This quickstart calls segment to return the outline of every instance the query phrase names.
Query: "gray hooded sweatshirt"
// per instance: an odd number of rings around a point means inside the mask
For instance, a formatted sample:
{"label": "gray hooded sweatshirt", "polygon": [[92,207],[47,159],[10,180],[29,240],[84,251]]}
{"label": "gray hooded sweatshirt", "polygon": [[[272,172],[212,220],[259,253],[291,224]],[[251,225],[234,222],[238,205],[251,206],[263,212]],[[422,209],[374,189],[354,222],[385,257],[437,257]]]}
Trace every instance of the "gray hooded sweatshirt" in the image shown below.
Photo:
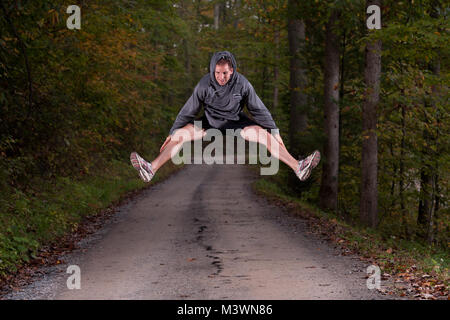
{"label": "gray hooded sweatshirt", "polygon": [[[204,75],[195,88],[193,93],[180,111],[169,133],[173,134],[175,130],[183,127],[187,124],[192,122],[203,106],[205,111],[205,116],[212,127],[219,128],[229,120],[235,121],[239,119],[245,105],[246,105],[254,121],[265,129],[272,129],[272,134],[279,134],[279,131],[270,113],[256,93],[253,87],[247,79],[241,74],[237,72],[237,65],[234,57],[229,51],[222,51],[214,54],[210,62],[209,74]],[[223,57],[227,57],[232,62],[233,68],[233,73],[227,83],[223,86],[219,85],[215,78],[215,68],[218,61]]]}

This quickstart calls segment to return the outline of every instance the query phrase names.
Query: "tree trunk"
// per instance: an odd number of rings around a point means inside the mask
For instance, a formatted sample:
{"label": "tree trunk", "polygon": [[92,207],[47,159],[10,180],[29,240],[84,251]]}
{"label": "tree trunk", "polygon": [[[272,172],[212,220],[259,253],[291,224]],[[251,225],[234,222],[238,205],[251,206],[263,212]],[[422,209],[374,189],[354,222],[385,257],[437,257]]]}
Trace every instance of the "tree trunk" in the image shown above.
{"label": "tree trunk", "polygon": [[268,74],[267,59],[267,49],[264,47],[262,55],[262,58],[264,66],[262,72],[262,78],[260,95],[262,99],[262,101],[266,101],[267,100],[266,93],[266,84],[269,80]]}
{"label": "tree trunk", "polygon": [[[427,241],[430,245],[434,240],[434,227],[438,209],[439,209],[439,201],[438,164],[437,159],[439,155],[439,126],[437,126],[435,135],[428,129],[424,129],[424,138],[426,145],[423,150],[424,160],[429,163],[424,164],[421,170],[421,195],[419,205],[418,220],[417,222]],[[432,89],[432,93],[430,106],[435,109],[435,117],[439,124],[439,112],[436,103],[439,93],[439,88],[433,84]],[[438,54],[437,57],[432,63],[429,68],[435,77],[439,77],[440,73],[440,59]],[[439,18],[438,5],[436,2],[430,14],[432,18]],[[430,148],[433,144],[435,147],[435,152]],[[425,119],[429,123],[434,120]],[[434,165],[430,164],[434,161]]]}
{"label": "tree trunk", "polygon": [[288,27],[288,34],[290,57],[290,112],[289,135],[290,146],[294,156],[300,155],[304,156],[306,152],[305,148],[301,144],[300,135],[306,130],[307,124],[307,116],[306,111],[307,97],[304,91],[306,84],[306,77],[301,58],[301,52],[304,46],[305,34],[305,26],[304,21],[295,16],[300,10],[299,0],[288,0],[288,7],[289,16]]}
{"label": "tree trunk", "polygon": [[[434,114],[438,124],[436,127],[436,133],[434,137],[433,136],[434,141],[435,149],[433,156],[434,160],[434,165],[432,169],[432,192],[431,203],[433,203],[432,207],[429,213],[428,220],[427,238],[427,242],[431,245],[434,240],[435,234],[435,222],[438,216],[440,192],[439,183],[438,158],[440,153],[439,150],[439,125],[440,119],[439,114],[439,110],[436,104],[440,94],[440,90],[439,86],[433,85],[432,88],[432,105],[435,110]],[[440,75],[441,62],[439,53],[436,58],[433,62],[431,66],[431,70],[434,76],[438,78]],[[438,1],[436,1],[430,16],[435,19],[439,18],[439,12],[438,8],[441,9]],[[438,31],[443,32],[443,29]]]}
{"label": "tree trunk", "polygon": [[401,106],[402,112],[402,119],[401,117],[402,130],[400,150],[400,155],[399,174],[400,178],[399,185],[399,191],[400,203],[402,222],[402,226],[405,232],[405,236],[408,237],[408,221],[407,221],[404,191],[405,191],[404,182],[405,177],[404,176],[404,171],[405,151],[406,129],[406,113],[405,106],[403,105]]}
{"label": "tree trunk", "polygon": [[[427,239],[427,233],[429,222],[430,224],[429,218],[432,207],[431,193],[432,185],[432,169],[428,162],[431,157],[431,151],[429,147],[432,140],[431,133],[427,129],[423,129],[423,138],[426,143],[422,148],[421,152],[423,161],[422,166],[420,172],[420,198],[419,202],[417,223],[419,227],[419,234],[422,238]],[[425,122],[430,122],[426,117]],[[427,103],[425,103],[425,108],[427,108]]]}
{"label": "tree trunk", "polygon": [[234,6],[234,12],[235,14],[233,23],[233,27],[236,29],[238,28],[240,12],[241,3],[241,0],[236,0]]}
{"label": "tree trunk", "polygon": [[339,95],[341,102],[343,99],[344,95],[345,69],[345,62],[346,42],[346,32],[344,29],[343,33],[342,38],[341,61],[340,74],[340,90]]}
{"label": "tree trunk", "polygon": [[220,21],[222,26],[226,26],[228,22],[228,16],[227,18],[228,13],[227,10],[227,6],[226,1],[221,1],[220,4]]}
{"label": "tree trunk", "polygon": [[280,35],[280,31],[279,26],[275,24],[274,38],[275,46],[275,55],[274,76],[274,80],[273,101],[273,105],[272,109],[273,113],[277,108],[278,106],[279,94],[279,88],[278,84],[279,78],[279,63],[280,55],[279,51]]}
{"label": "tree trunk", "polygon": [[214,5],[214,29],[217,30],[219,29],[219,25],[220,11],[220,3],[218,2],[217,1]]}
{"label": "tree trunk", "polygon": [[187,76],[186,80],[187,82],[186,91],[187,89],[187,96],[189,96],[189,91],[192,91],[193,84],[192,82],[193,78],[192,75],[191,60],[191,56],[190,52],[189,43],[187,39],[183,39],[182,42],[184,50],[184,56],[185,60],[184,62],[185,72]]}
{"label": "tree trunk", "polygon": [[[365,50],[365,67],[364,78],[366,87],[364,100],[362,108],[362,156],[361,163],[362,167],[361,184],[360,211],[360,219],[362,223],[370,227],[376,227],[378,223],[378,201],[377,178],[378,153],[376,128],[377,124],[377,108],[379,101],[380,75],[381,73],[381,40],[367,43]],[[381,7],[381,0],[367,0],[366,7],[373,5],[377,5]]]}
{"label": "tree trunk", "polygon": [[324,128],[326,136],[326,140],[324,146],[324,158],[322,176],[322,181],[320,189],[320,207],[324,209],[337,210],[338,188],[339,150],[339,66],[340,62],[339,43],[335,25],[338,19],[338,13],[335,9],[331,14],[326,27],[326,39],[324,69]]}
{"label": "tree trunk", "polygon": [[430,190],[431,178],[429,174],[429,168],[424,166],[421,170],[420,189],[420,196],[418,212],[418,216],[417,223],[421,229],[420,231],[424,230],[427,224],[427,219],[430,208],[429,197],[430,199]]}

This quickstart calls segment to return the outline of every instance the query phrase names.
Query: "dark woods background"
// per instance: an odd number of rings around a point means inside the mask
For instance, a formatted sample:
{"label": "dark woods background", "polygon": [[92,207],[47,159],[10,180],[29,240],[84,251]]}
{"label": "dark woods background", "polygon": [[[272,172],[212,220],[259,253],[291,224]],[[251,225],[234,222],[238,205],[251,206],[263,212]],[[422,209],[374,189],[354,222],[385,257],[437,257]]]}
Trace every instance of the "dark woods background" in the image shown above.
{"label": "dark woods background", "polygon": [[[277,176],[264,178],[274,180],[284,192],[311,203],[349,223],[376,228],[384,237],[419,243],[430,249],[448,249],[449,222],[448,209],[449,137],[448,87],[449,39],[448,6],[437,0],[379,1],[258,0],[108,1],[7,1],[0,2],[0,273],[15,269],[16,262],[31,259],[40,246],[77,227],[81,217],[108,204],[125,192],[142,186],[128,162],[129,152],[136,150],[150,159],[155,156],[178,112],[207,68],[211,54],[218,50],[229,50],[236,56],[239,71],[247,77],[275,118],[288,149],[296,156],[303,156],[317,148],[323,152],[324,161],[308,183],[302,185],[285,165]],[[366,26],[366,7],[371,4],[381,5],[382,29],[369,31]],[[66,7],[72,4],[81,6],[81,30],[68,30]]]}

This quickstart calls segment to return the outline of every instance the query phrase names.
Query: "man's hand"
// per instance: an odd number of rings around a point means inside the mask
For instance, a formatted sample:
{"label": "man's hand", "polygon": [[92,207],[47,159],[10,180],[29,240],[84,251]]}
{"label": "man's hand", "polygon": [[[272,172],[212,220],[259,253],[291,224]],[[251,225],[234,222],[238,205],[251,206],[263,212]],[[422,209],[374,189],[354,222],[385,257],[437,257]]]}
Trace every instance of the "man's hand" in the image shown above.
{"label": "man's hand", "polygon": [[164,150],[167,145],[171,140],[172,139],[172,135],[169,135],[166,139],[162,146],[161,145],[160,152],[162,152]]}

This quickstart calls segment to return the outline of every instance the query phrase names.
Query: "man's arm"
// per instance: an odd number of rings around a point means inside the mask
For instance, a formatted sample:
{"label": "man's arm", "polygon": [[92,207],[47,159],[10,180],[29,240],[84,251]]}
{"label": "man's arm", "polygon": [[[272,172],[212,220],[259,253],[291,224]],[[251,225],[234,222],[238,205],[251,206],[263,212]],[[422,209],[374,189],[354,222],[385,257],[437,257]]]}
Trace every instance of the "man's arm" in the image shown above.
{"label": "man's arm", "polygon": [[178,114],[174,123],[170,130],[169,135],[173,135],[176,129],[182,128],[187,124],[192,121],[199,112],[202,106],[202,102],[204,97],[204,93],[200,86],[200,82],[195,88],[193,93],[182,108]]}
{"label": "man's arm", "polygon": [[246,91],[247,107],[254,120],[264,128],[270,130],[273,135],[279,135],[279,130],[276,125],[268,109],[261,100],[256,93],[252,85],[247,81],[246,86]]}

